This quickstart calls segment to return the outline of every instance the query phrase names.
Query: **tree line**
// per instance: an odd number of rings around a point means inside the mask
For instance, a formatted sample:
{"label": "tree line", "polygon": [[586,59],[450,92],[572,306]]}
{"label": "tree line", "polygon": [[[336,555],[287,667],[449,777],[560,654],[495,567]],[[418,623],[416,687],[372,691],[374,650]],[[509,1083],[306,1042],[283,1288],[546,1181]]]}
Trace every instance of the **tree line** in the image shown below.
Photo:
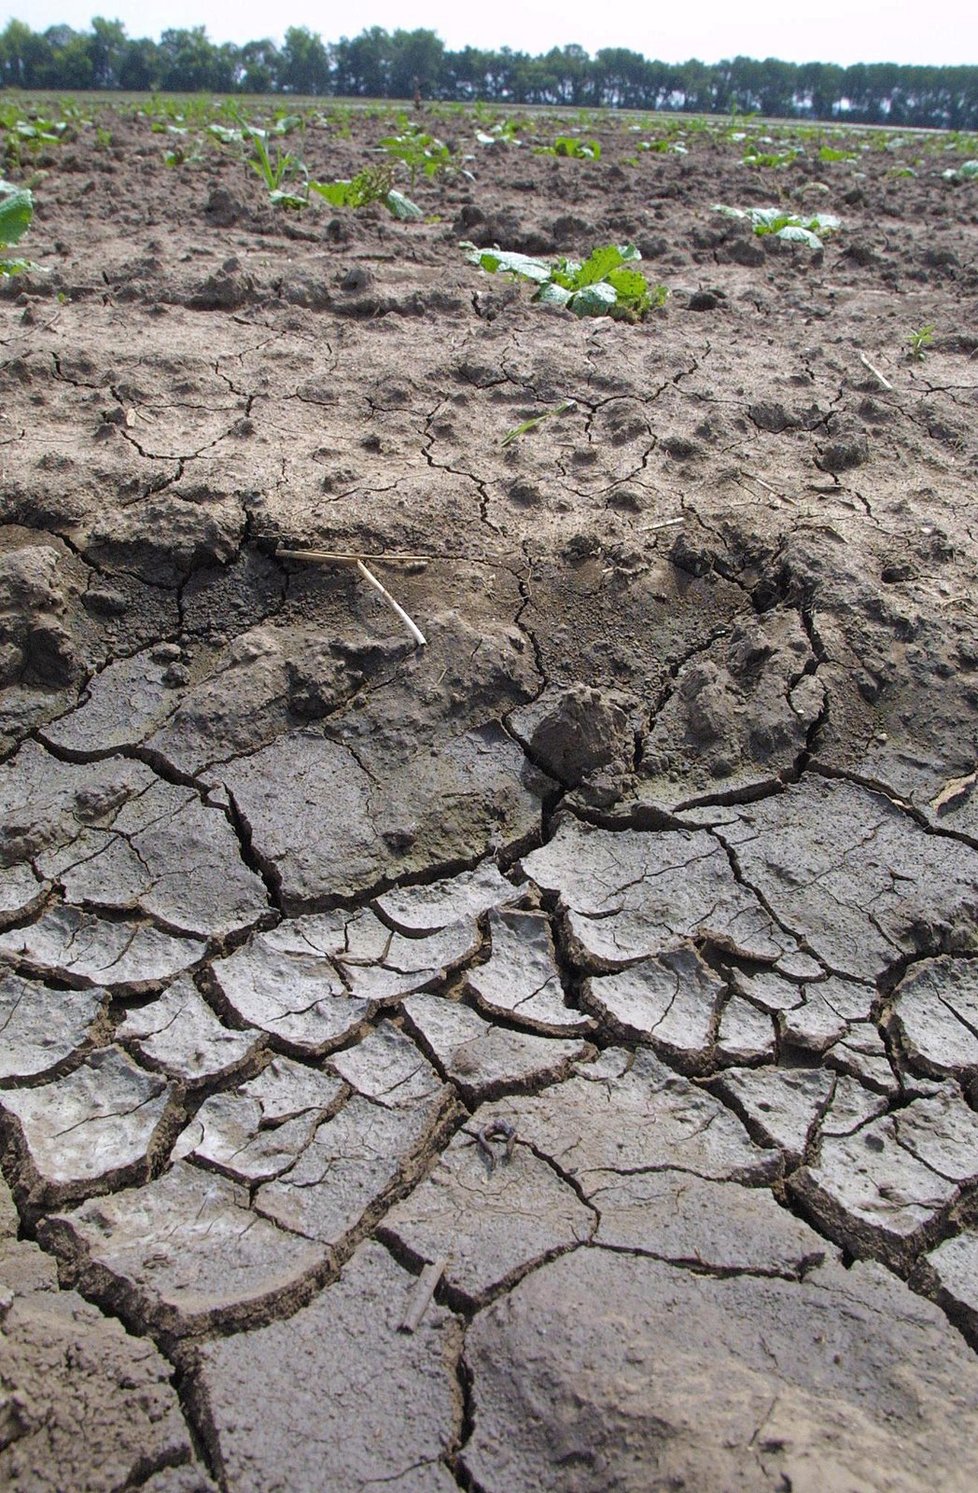
{"label": "tree line", "polygon": [[36,33],[23,21],[11,20],[0,35],[0,86],[30,89],[245,93],[406,99],[418,91],[430,100],[720,113],[759,113],[766,116],[978,130],[978,66],[921,67],[886,63],[843,66],[823,63],[797,64],[740,57],[714,64],[659,62],[625,48],[601,49],[592,57],[580,46],[567,45],[537,56],[505,48],[448,50],[434,31],[368,28],[355,38],[328,43],[305,27],[288,28],[281,45],[267,38],[240,45],[210,42],[204,27],[164,30],[159,40],[129,38],[122,22],[95,18],[85,33],[61,24]]}

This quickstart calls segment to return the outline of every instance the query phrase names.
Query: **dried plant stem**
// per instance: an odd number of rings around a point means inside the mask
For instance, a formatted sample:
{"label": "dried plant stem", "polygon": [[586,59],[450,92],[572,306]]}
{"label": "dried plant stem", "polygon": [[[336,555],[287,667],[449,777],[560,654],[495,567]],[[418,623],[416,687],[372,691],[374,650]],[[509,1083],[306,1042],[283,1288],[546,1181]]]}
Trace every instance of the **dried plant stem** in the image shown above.
{"label": "dried plant stem", "polygon": [[437,556],[391,552],[381,552],[365,555],[353,553],[306,549],[302,550],[284,549],[276,550],[276,557],[282,559],[303,560],[326,563],[354,566],[363,559],[374,561],[416,562],[425,562],[442,558]]}
{"label": "dried plant stem", "polygon": [[408,1306],[403,1318],[399,1325],[399,1331],[413,1333],[418,1328],[430,1301],[448,1264],[447,1257],[441,1257],[432,1262],[426,1263],[414,1286]]}
{"label": "dried plant stem", "polygon": [[860,352],[859,357],[861,362],[878,381],[883,388],[889,391],[893,390],[893,386],[873,363],[866,357],[864,353]]}
{"label": "dried plant stem", "polygon": [[426,646],[426,639],[420,630],[404,609],[399,604],[381,582],[359,558],[355,563],[356,570],[367,583],[378,593],[388,606],[398,617],[419,646]]}

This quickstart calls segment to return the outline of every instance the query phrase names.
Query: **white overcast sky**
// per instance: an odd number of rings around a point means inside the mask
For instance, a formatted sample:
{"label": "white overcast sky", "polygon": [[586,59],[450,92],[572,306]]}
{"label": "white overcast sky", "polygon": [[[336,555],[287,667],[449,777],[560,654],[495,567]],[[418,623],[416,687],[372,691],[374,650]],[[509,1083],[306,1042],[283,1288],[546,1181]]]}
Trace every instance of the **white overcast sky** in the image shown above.
{"label": "white overcast sky", "polygon": [[936,0],[932,4],[900,0],[734,0],[681,0],[677,5],[654,0],[622,0],[600,6],[588,0],[497,0],[477,6],[453,0],[363,0],[349,10],[298,0],[270,7],[265,0],[110,0],[102,7],[90,0],[17,0],[2,16],[20,18],[37,31],[62,23],[85,31],[95,13],[123,21],[130,37],[158,36],[164,28],[204,25],[211,40],[242,42],[271,36],[279,42],[288,26],[306,26],[328,42],[355,35],[373,24],[389,30],[422,27],[435,30],[449,48],[505,46],[534,54],[575,42],[592,54],[603,47],[625,46],[654,59],[673,62],[696,58],[708,63],[739,55],[788,61],[883,62],[935,65],[978,64],[978,0]]}

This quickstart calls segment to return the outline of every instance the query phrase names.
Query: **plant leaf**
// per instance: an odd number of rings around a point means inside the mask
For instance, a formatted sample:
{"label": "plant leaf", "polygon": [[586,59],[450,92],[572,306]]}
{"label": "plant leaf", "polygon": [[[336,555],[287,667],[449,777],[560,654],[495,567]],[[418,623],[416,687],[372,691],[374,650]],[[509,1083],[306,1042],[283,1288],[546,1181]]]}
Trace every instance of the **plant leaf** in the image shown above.
{"label": "plant leaf", "polygon": [[401,221],[416,221],[423,218],[423,212],[416,204],[396,189],[391,189],[386,196],[386,204],[394,217]]}
{"label": "plant leaf", "polygon": [[8,245],[17,243],[30,225],[33,215],[33,201],[31,192],[26,189],[16,189],[0,198],[0,245]]}

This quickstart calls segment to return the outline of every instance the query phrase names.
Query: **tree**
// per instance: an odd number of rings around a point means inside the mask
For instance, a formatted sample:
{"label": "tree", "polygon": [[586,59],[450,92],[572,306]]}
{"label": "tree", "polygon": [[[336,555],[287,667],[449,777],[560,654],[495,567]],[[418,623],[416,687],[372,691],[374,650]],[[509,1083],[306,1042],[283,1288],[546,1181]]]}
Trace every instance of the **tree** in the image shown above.
{"label": "tree", "polygon": [[319,35],[312,33],[307,29],[292,27],[287,30],[279,59],[278,72],[278,86],[287,92],[300,95],[317,96],[330,92],[331,72],[329,55]]}

